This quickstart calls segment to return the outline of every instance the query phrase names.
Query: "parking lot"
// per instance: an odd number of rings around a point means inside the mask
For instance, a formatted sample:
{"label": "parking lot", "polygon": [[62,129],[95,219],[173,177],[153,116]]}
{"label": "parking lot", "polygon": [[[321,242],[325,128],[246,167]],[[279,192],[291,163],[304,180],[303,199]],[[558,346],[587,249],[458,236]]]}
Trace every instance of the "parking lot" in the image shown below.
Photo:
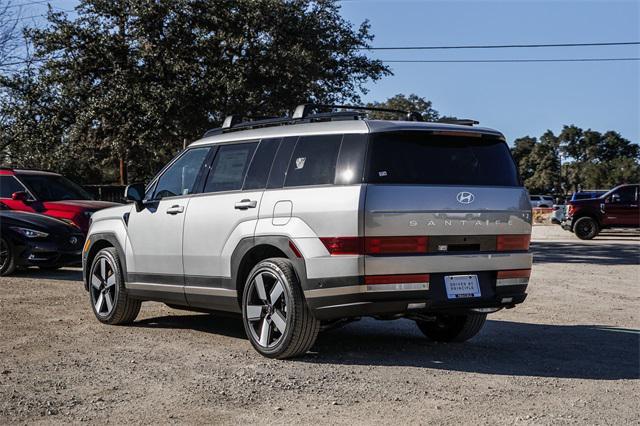
{"label": "parking lot", "polygon": [[640,321],[640,238],[635,234],[620,232],[604,234],[591,241],[581,241],[556,226],[539,226],[534,229],[532,248],[536,258],[527,302],[514,309],[493,314],[481,334],[465,344],[435,344],[424,339],[412,322],[404,320],[385,322],[365,319],[322,334],[310,354],[303,358],[287,361],[266,360],[251,348],[238,319],[169,309],[161,303],[145,304],[133,327],[104,327],[93,318],[78,268],[49,272],[32,269],[0,281],[0,422],[40,422],[239,423],[333,423],[558,424],[638,424]]}

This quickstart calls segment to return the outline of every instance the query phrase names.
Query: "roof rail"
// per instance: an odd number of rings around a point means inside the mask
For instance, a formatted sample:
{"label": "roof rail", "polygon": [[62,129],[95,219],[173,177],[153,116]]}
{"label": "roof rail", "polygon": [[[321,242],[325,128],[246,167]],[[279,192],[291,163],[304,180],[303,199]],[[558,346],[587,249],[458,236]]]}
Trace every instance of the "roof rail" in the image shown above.
{"label": "roof rail", "polygon": [[323,104],[301,104],[296,107],[292,119],[300,119],[308,117],[311,111],[321,109],[342,109],[356,111],[368,111],[394,113],[401,115],[408,121],[422,121],[422,116],[418,113],[414,111],[408,111],[396,109],[372,107],[349,105]]}
{"label": "roof rail", "polygon": [[[292,115],[279,118],[268,118],[242,122],[242,117],[238,115],[230,115],[226,117],[221,127],[208,130],[203,136],[206,137],[228,132],[242,130],[300,123],[306,122],[325,121],[358,120],[365,117],[363,111],[370,111],[392,113],[400,115],[406,120],[411,121],[423,121],[422,117],[418,112],[395,109],[371,107],[348,105],[318,104],[301,104],[296,107]],[[333,110],[336,109],[342,109],[346,111],[339,111],[317,112],[312,114],[313,111],[326,110]]]}
{"label": "roof rail", "polygon": [[460,125],[471,126],[479,124],[479,121],[471,119],[463,119],[449,118],[445,118],[438,121],[438,122],[442,123],[451,124],[456,124]]}

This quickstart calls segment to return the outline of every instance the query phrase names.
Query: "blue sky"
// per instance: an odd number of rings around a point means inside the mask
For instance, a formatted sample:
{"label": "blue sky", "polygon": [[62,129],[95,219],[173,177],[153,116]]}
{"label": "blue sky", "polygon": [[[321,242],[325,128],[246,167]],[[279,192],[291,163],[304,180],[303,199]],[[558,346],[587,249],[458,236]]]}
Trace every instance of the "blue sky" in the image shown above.
{"label": "blue sky", "polygon": [[[601,131],[615,130],[634,142],[640,142],[640,62],[611,62],[605,63],[390,64],[395,75],[369,85],[365,100],[383,100],[398,93],[413,93],[428,98],[441,113],[479,120],[482,125],[496,128],[504,132],[509,141],[524,135],[539,136],[549,128],[557,134],[565,123]],[[504,1],[356,0],[341,0],[343,17],[356,25],[368,18],[375,36],[373,46],[563,43],[640,41],[640,1],[553,0],[531,1],[516,0]],[[378,59],[494,59],[541,58],[640,57],[640,46],[432,51],[411,51],[373,52]],[[22,17],[46,12],[46,5],[31,5],[24,8]],[[72,9],[76,0],[52,0],[50,4],[63,9]]]}
{"label": "blue sky", "polygon": [[[565,123],[601,131],[613,129],[634,142],[640,142],[640,62],[612,62],[606,63],[391,64],[395,75],[368,86],[370,91],[365,100],[381,100],[399,93],[415,93],[431,100],[437,110],[445,114],[478,119],[484,125],[502,130],[510,141],[524,135],[539,136],[548,128],[558,133]],[[352,0],[342,2],[343,16],[356,24],[369,18],[375,38],[374,46],[498,44],[515,43],[574,43],[640,40],[640,2],[636,1],[445,1]],[[459,59],[640,57],[640,46],[433,51],[407,51],[374,52],[379,59]]]}

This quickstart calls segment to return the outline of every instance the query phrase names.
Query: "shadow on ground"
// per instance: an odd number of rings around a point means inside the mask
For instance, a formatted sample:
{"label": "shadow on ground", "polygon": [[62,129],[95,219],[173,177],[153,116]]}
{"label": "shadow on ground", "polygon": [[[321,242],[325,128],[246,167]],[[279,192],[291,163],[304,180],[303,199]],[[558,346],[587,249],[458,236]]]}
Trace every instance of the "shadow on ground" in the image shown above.
{"label": "shadow on ground", "polygon": [[452,371],[505,375],[611,380],[624,379],[636,379],[640,377],[640,330],[616,329],[592,325],[575,325],[571,326],[523,323],[504,321],[488,321],[478,337],[462,344],[441,344],[427,341],[413,323],[407,320],[384,322],[367,319],[321,335],[314,349],[318,354],[308,359],[309,362],[342,364],[426,367]]}
{"label": "shadow on ground", "polygon": [[600,265],[635,265],[640,264],[640,243],[630,240],[630,244],[609,244],[602,242],[591,242],[587,243],[575,242],[558,242],[536,241],[531,243],[531,250],[534,256],[534,263],[580,263]]}
{"label": "shadow on ground", "polygon": [[239,317],[203,314],[189,314],[185,315],[174,315],[150,318],[138,321],[132,325],[136,327],[167,329],[186,329],[193,330],[236,338],[247,339],[240,316]]}
{"label": "shadow on ground", "polygon": [[69,268],[54,270],[45,270],[37,268],[29,268],[16,271],[12,276],[18,278],[45,279],[67,281],[76,281],[81,283],[83,281],[81,269],[67,269]]}
{"label": "shadow on ground", "polygon": [[[640,378],[640,330],[618,329],[594,325],[560,325],[534,324],[503,321],[488,321],[479,335],[464,344],[445,344],[432,342],[423,337],[413,322],[408,320],[382,321],[364,319],[341,328],[321,333],[310,354],[298,360],[303,362],[325,364],[388,366],[404,366],[486,374],[607,380],[636,379]],[[182,329],[194,329],[202,332],[246,339],[241,319],[198,314],[194,315],[168,316],[148,319],[134,323],[139,327]]]}

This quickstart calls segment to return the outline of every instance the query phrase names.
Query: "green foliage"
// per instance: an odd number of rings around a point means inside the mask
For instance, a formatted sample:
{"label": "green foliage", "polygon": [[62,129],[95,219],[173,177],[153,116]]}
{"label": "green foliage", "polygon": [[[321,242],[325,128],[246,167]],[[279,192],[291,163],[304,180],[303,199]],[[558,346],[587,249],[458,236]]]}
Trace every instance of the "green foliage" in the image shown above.
{"label": "green foliage", "polygon": [[[567,193],[583,189],[608,189],[624,183],[640,183],[640,147],[613,131],[608,131],[603,134],[590,129],[584,130],[572,125],[564,126],[557,138],[551,131],[547,131],[539,140],[529,137],[522,138],[515,140],[512,152],[527,187],[531,193]],[[562,158],[566,161],[560,166]]]}
{"label": "green foliage", "polygon": [[519,170],[522,180],[526,181],[534,175],[536,168],[536,164],[531,160],[533,159],[531,155],[534,148],[537,142],[537,139],[532,137],[527,136],[525,137],[519,138],[514,141],[514,145],[512,149],[512,154]]}
{"label": "green foliage", "polygon": [[[393,109],[420,113],[424,121],[437,121],[440,117],[439,113],[432,106],[432,102],[415,94],[406,95],[402,94],[398,94],[382,102],[373,102],[366,105],[368,107]],[[397,114],[384,112],[370,112],[368,116],[373,119],[394,120],[402,119]]]}
{"label": "green foliage", "polygon": [[125,159],[130,180],[146,180],[183,147],[183,140],[194,140],[209,128],[219,125],[225,115],[266,116],[282,115],[299,103],[307,101],[327,103],[359,102],[358,93],[365,93],[364,84],[391,73],[380,61],[370,59],[361,51],[373,38],[367,21],[355,28],[340,16],[337,2],[330,0],[215,0],[81,0],[75,20],[50,9],[47,29],[31,29],[28,34],[35,48],[36,59],[43,62],[37,72],[21,73],[4,83],[4,96],[12,102],[3,102],[1,116],[8,117],[3,129],[1,152],[11,161],[41,167],[45,165],[67,173],[82,169],[82,174],[98,181],[109,181],[120,159]]}

